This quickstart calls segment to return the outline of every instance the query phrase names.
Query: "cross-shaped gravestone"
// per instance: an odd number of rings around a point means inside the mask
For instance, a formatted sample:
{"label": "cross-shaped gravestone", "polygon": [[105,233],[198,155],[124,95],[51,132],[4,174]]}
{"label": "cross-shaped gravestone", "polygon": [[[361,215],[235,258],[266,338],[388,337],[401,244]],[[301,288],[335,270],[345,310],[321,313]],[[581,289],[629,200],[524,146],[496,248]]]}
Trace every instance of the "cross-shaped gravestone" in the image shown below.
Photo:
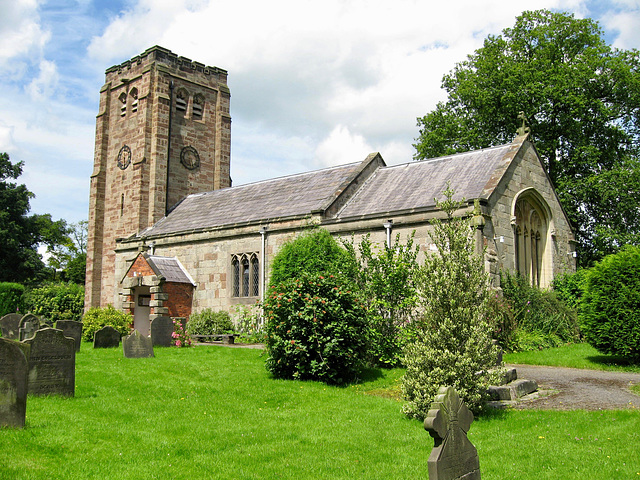
{"label": "cross-shaped gravestone", "polygon": [[434,439],[435,444],[428,461],[429,480],[480,480],[479,458],[476,449],[467,438],[467,433],[474,418],[473,414],[461,400],[453,387],[441,387],[438,392],[424,422],[425,428]]}

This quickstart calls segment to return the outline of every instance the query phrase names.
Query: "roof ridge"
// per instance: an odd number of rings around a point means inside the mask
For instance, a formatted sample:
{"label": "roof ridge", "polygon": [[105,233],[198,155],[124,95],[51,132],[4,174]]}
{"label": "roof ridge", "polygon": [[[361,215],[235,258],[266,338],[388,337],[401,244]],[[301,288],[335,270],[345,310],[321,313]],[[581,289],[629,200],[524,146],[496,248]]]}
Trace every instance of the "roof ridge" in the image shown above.
{"label": "roof ridge", "polygon": [[514,143],[510,143],[504,144],[483,148],[475,150],[469,150],[448,155],[420,160],[416,162],[407,162],[410,164],[430,163],[445,160],[451,158],[459,157],[464,155],[475,154],[491,150],[494,150],[507,147],[511,147]]}

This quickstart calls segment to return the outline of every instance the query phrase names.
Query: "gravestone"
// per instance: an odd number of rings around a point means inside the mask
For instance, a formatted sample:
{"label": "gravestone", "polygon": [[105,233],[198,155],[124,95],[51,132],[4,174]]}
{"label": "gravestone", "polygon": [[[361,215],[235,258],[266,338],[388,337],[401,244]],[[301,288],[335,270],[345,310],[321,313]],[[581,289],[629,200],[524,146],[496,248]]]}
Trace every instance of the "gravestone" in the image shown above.
{"label": "gravestone", "polygon": [[8,426],[22,428],[25,423],[28,381],[28,359],[30,346],[16,341],[0,337],[0,427]]}
{"label": "gravestone", "polygon": [[101,329],[95,332],[94,336],[94,340],[93,344],[94,348],[107,348],[118,347],[120,343],[121,335],[114,327],[110,326],[106,326]]}
{"label": "gravestone", "polygon": [[4,316],[0,319],[0,327],[2,331],[2,337],[13,340],[19,340],[19,325],[22,315],[16,313],[12,313]]}
{"label": "gravestone", "polygon": [[64,335],[74,339],[75,343],[76,352],[80,351],[81,342],[82,334],[82,322],[75,321],[71,320],[58,320],[56,323],[56,328],[63,331]]}
{"label": "gravestone", "polygon": [[480,480],[479,458],[476,449],[467,437],[467,433],[474,418],[473,414],[461,400],[453,387],[441,387],[438,392],[424,422],[425,428],[434,439],[434,447],[428,460],[428,471],[430,480]]}
{"label": "gravestone", "polygon": [[40,319],[36,315],[30,314],[25,314],[21,319],[19,323],[19,340],[22,341],[32,337],[35,333],[40,327]]}
{"label": "gravestone", "polygon": [[151,338],[143,335],[138,330],[134,330],[132,334],[123,338],[123,353],[126,358],[141,358],[154,357],[153,347]]}
{"label": "gravestone", "polygon": [[29,394],[38,395],[53,395],[74,396],[75,388],[75,341],[71,338],[65,337],[61,330],[46,327],[36,331],[34,336],[23,342],[32,346],[29,358],[29,373],[28,388]]}
{"label": "gravestone", "polygon": [[153,346],[171,346],[172,342],[172,335],[174,331],[174,326],[173,321],[170,317],[164,316],[155,318],[151,322],[151,338]]}

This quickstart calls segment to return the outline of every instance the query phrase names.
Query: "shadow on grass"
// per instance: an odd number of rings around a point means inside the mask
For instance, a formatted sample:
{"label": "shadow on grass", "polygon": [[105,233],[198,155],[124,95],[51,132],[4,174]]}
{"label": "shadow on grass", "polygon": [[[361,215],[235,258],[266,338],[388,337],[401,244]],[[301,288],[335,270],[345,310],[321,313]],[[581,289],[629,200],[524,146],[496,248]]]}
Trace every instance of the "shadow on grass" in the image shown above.
{"label": "shadow on grass", "polygon": [[607,366],[621,366],[636,367],[640,368],[640,363],[630,358],[616,355],[594,355],[585,357],[585,359],[596,364]]}
{"label": "shadow on grass", "polygon": [[361,371],[360,376],[359,383],[364,383],[373,382],[380,379],[384,377],[383,369],[379,368],[366,368]]}

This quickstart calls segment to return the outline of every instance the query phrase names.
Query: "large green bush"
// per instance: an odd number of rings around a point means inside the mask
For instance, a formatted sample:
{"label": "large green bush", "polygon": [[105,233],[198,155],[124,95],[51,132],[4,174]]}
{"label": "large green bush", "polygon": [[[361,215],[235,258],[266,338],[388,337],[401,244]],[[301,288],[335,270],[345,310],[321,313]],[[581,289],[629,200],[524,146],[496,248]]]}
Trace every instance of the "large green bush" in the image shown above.
{"label": "large green bush", "polygon": [[5,282],[0,282],[0,317],[10,313],[14,313],[24,310],[23,305],[23,296],[25,289],[23,285],[17,283]]}
{"label": "large green bush", "polygon": [[606,257],[589,270],[586,276],[585,288],[579,310],[579,316],[585,339],[595,348],[602,353],[620,355],[636,360],[640,360],[640,246],[627,246],[618,253]]}
{"label": "large green bush", "polygon": [[[518,274],[514,275],[507,272],[501,272],[501,284],[505,300],[509,303],[514,313],[518,333],[516,337],[527,341],[516,343],[516,350],[521,350],[542,348],[563,343],[579,341],[580,337],[580,331],[577,320],[577,312],[562,301],[554,291],[541,289],[530,285],[528,279]],[[538,338],[540,342],[533,341]]]}
{"label": "large green bush", "polygon": [[189,335],[211,335],[233,333],[234,327],[229,314],[227,311],[215,311],[209,308],[198,313],[192,314],[187,322],[186,331]]}
{"label": "large green bush", "polygon": [[408,416],[423,419],[426,415],[435,396],[441,386],[453,386],[465,403],[474,411],[479,411],[487,398],[487,387],[497,379],[491,368],[497,364],[498,350],[491,339],[492,327],[488,321],[487,305],[491,294],[488,277],[484,267],[484,255],[477,255],[475,251],[475,241],[468,219],[452,216],[463,204],[452,200],[453,192],[448,187],[445,192],[446,200],[437,204],[447,215],[447,221],[435,221],[430,235],[438,251],[425,258],[423,276],[419,284],[421,317],[414,322],[415,336],[406,346],[404,362],[406,370],[402,385],[402,393],[406,402],[402,409]]}
{"label": "large green bush", "polygon": [[343,384],[355,380],[364,363],[367,350],[367,335],[368,329],[365,308],[352,292],[333,276],[302,275],[300,279],[291,279],[276,287],[272,286],[264,303],[266,345],[268,356],[265,367],[277,378],[308,380],[317,380],[330,384]]}
{"label": "large green bush", "polygon": [[105,326],[112,326],[124,336],[129,334],[133,322],[133,318],[130,314],[117,310],[111,305],[107,305],[105,308],[93,307],[88,310],[84,315],[82,319],[83,324],[82,335],[84,341],[93,341],[94,333]]}
{"label": "large green bush", "polygon": [[347,253],[331,235],[327,230],[316,228],[297,237],[291,241],[285,243],[275,256],[272,263],[270,277],[270,285],[277,285],[292,278],[297,278],[304,274],[319,275],[327,276],[344,274],[350,263]]}
{"label": "large green bush", "polygon": [[585,286],[586,276],[588,272],[588,269],[578,269],[576,272],[568,274],[557,275],[552,282],[552,288],[563,302],[571,308],[578,309]]}
{"label": "large green bush", "polygon": [[54,322],[60,320],[80,320],[84,309],[84,286],[73,283],[50,283],[31,290],[25,295],[25,306],[30,312],[43,317]]}

